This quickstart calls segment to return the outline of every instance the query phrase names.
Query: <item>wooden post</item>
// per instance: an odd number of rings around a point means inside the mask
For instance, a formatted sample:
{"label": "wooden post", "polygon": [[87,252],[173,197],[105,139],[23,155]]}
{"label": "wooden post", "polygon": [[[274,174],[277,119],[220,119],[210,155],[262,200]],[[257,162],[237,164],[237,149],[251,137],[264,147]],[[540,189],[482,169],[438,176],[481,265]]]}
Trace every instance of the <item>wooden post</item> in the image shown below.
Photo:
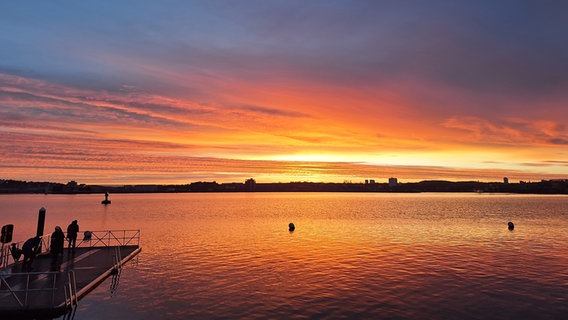
{"label": "wooden post", "polygon": [[[45,217],[46,213],[46,209],[43,207],[39,209],[38,220],[36,236],[39,237],[41,237],[44,233]],[[42,251],[42,246],[40,241],[40,244],[38,248],[38,253],[41,253]]]}

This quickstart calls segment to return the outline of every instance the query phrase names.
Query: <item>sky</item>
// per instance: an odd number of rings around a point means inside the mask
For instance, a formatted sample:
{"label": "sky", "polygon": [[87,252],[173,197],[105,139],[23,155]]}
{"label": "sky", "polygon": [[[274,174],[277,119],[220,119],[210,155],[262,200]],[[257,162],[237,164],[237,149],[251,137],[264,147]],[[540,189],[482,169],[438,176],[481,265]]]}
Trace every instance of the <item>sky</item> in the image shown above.
{"label": "sky", "polygon": [[116,185],[127,184],[184,184],[197,181],[240,182],[252,177],[258,182],[361,182],[368,178],[385,183],[390,176],[404,182],[427,180],[478,181],[535,181],[568,178],[568,1],[460,1],[305,0],[179,1],[54,1],[0,1],[0,179]]}

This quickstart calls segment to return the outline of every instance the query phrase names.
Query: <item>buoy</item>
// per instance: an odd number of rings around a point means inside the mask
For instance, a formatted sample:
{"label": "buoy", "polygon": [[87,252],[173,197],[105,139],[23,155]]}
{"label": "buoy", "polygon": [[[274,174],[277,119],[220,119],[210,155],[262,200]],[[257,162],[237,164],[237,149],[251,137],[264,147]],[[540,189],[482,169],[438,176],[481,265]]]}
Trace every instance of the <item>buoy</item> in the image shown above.
{"label": "buoy", "polygon": [[295,225],[293,223],[289,223],[289,231],[294,231],[295,229]]}
{"label": "buoy", "polygon": [[108,199],[109,193],[107,192],[105,192],[105,200],[101,201],[101,204],[110,204],[111,202],[112,201]]}
{"label": "buoy", "polygon": [[514,231],[514,227],[515,227],[513,222],[509,221],[508,224],[508,229],[512,231],[513,229]]}

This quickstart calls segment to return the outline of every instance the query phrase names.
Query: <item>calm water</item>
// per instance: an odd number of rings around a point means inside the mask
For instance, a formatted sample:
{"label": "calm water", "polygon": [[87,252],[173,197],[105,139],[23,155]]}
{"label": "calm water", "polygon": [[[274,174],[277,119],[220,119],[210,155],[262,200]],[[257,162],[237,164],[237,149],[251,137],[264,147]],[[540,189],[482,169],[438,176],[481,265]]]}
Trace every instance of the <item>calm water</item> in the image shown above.
{"label": "calm water", "polygon": [[[568,315],[568,196],[544,196],[469,194],[394,194],[276,193],[223,194],[111,194],[112,205],[100,206],[103,195],[0,195],[0,224],[15,223],[15,240],[23,240],[35,233],[38,208],[47,208],[46,231],[51,231],[56,224],[65,227],[71,220],[78,219],[82,230],[141,229],[142,254],[123,269],[118,287],[112,291],[110,278],[81,301],[74,319],[267,319],[560,319]],[[515,221],[516,229],[511,232],[507,230],[507,221]],[[287,228],[289,222],[295,222],[296,232],[290,233]]]}

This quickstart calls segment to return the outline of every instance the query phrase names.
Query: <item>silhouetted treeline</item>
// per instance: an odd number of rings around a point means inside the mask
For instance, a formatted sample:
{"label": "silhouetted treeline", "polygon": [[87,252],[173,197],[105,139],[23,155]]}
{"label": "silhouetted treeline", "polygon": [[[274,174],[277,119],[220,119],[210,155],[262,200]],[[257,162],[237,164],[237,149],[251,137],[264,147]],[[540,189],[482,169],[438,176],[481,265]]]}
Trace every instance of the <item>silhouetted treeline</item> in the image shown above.
{"label": "silhouetted treeline", "polygon": [[286,183],[257,183],[251,178],[242,183],[230,183],[204,182],[200,181],[182,185],[141,185],[107,186],[78,184],[73,180],[66,184],[47,182],[32,182],[12,180],[0,180],[0,193],[32,193],[61,194],[102,193],[106,192],[115,193],[157,193],[180,192],[473,192],[506,193],[560,194],[568,194],[568,179],[558,180],[545,180],[538,182],[505,183],[497,182],[478,182],[474,181],[458,182],[431,180],[412,183],[399,183],[392,185],[385,183],[353,183],[349,182],[341,183],[294,182]]}

